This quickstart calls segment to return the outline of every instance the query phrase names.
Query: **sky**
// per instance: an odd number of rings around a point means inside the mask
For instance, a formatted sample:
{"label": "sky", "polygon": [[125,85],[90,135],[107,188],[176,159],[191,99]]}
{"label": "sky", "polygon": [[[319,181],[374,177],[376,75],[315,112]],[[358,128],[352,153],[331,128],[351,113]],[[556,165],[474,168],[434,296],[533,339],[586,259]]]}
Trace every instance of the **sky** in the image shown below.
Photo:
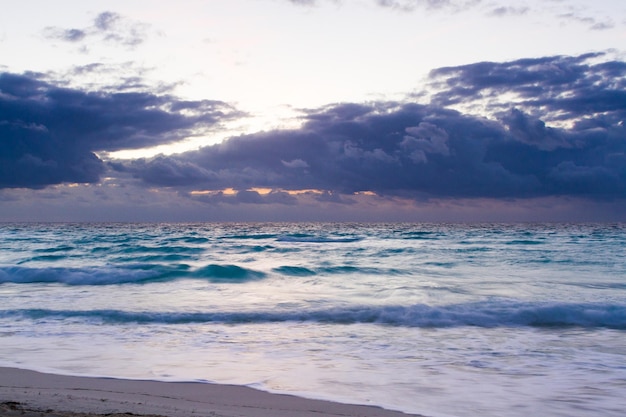
{"label": "sky", "polygon": [[437,222],[626,221],[626,3],[621,0],[297,0],[182,0],[175,2],[100,0],[24,0],[3,6],[0,21],[0,221],[412,221]]}

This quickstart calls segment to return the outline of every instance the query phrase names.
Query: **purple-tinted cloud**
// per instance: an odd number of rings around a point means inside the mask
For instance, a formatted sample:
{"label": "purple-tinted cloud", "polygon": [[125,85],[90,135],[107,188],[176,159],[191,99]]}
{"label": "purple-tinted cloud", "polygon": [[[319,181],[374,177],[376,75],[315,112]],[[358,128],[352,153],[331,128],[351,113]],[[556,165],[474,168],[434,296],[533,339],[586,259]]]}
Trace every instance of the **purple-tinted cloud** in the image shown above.
{"label": "purple-tinted cloud", "polygon": [[[371,104],[344,103],[309,111],[301,129],[279,130],[235,137],[221,144],[178,155],[133,161],[117,167],[149,184],[208,190],[267,188],[278,190],[314,189],[344,195],[370,190],[381,196],[412,198],[524,198],[568,195],[593,199],[626,198],[626,87],[626,63],[617,61],[589,64],[601,55],[584,55],[576,57],[550,57],[501,63],[485,63],[435,70],[432,74],[440,89],[430,104],[383,102]],[[449,109],[445,105],[476,101],[476,96],[491,99],[496,119]],[[507,107],[495,98],[513,94],[521,98],[517,104]],[[541,117],[542,113],[563,125],[549,126]]]}
{"label": "purple-tinted cloud", "polygon": [[[434,87],[439,90],[433,97],[433,103],[442,106],[446,106],[477,101],[487,101],[490,112],[507,111],[513,105],[545,120],[570,120],[579,123],[599,123],[603,125],[615,124],[626,117],[624,105],[626,101],[626,62],[618,61],[607,61],[592,63],[594,59],[602,58],[602,54],[596,53],[572,57],[568,56],[560,56],[518,60],[503,63],[485,62],[455,67],[447,67],[434,70],[430,74]],[[507,94],[506,101],[500,98]]]}
{"label": "purple-tinted cloud", "polygon": [[66,182],[97,182],[105,169],[105,165],[93,152],[137,148],[173,142],[207,128],[239,113],[224,103],[216,101],[182,101],[168,95],[157,95],[147,92],[121,93],[88,93],[77,89],[61,88],[40,79],[34,74],[18,74],[2,73],[0,77],[0,188],[15,187],[39,187]]}
{"label": "purple-tinted cloud", "polygon": [[[216,101],[183,101],[171,96],[142,92],[92,93],[54,86],[32,74],[2,74],[0,83],[0,187],[39,187],[66,182],[97,182],[107,169],[121,181],[133,176],[137,186],[166,187],[192,199],[208,203],[295,205],[302,197],[312,201],[355,204],[354,194],[372,192],[383,198],[419,199],[430,198],[449,199],[546,198],[565,196],[605,201],[626,198],[626,62],[608,60],[601,54],[588,54],[575,57],[547,57],[499,63],[487,62],[433,70],[431,87],[437,88],[430,103],[400,102],[340,103],[305,112],[302,128],[269,131],[233,137],[220,144],[176,155],[104,163],[94,152],[138,148],[172,142],[240,114],[224,103]],[[459,110],[479,102],[486,103],[487,114],[470,113]]]}

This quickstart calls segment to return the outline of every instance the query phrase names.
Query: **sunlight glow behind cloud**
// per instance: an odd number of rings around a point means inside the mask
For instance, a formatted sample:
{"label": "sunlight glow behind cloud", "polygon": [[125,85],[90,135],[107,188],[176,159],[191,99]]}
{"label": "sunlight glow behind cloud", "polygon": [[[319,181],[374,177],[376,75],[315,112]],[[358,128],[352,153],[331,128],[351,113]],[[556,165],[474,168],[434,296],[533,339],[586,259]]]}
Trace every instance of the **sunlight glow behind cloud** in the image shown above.
{"label": "sunlight glow behind cloud", "polygon": [[14,4],[0,15],[0,54],[5,57],[0,75],[0,211],[25,207],[72,197],[84,207],[134,207],[154,207],[154,216],[177,206],[181,217],[190,218],[210,207],[243,214],[256,208],[269,215],[271,207],[314,216],[315,206],[326,213],[388,213],[388,218],[437,207],[469,213],[474,204],[492,214],[499,209],[514,210],[504,200],[548,202],[558,211],[563,200],[580,205],[581,213],[591,211],[582,201],[593,202],[603,210],[626,199],[624,132],[626,76],[624,44],[626,40],[626,3],[610,0],[529,1],[512,6],[506,1],[440,0],[310,0],[242,0],[190,1],[179,4],[116,0],[57,4],[37,0]]}

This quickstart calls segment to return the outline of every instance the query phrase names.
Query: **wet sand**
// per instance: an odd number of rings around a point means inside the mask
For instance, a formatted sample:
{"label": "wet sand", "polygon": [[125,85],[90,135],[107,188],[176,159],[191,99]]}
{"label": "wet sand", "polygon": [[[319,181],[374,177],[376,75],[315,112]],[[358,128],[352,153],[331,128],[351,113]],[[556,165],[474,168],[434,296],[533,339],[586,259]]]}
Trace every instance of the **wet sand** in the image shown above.
{"label": "wet sand", "polygon": [[376,407],[343,404],[327,401],[306,399],[291,395],[273,394],[247,387],[204,383],[182,383],[65,376],[10,368],[0,368],[0,417],[75,417],[105,415],[111,417],[126,417],[130,415],[178,417],[198,416],[217,417],[314,417],[331,416],[354,417],[406,417],[410,415]]}

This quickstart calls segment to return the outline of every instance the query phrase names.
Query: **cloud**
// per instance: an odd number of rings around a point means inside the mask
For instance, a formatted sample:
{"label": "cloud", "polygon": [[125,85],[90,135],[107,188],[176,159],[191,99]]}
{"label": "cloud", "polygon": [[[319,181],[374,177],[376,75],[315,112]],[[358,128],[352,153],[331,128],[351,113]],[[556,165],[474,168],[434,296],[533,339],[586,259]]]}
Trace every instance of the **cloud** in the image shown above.
{"label": "cloud", "polygon": [[96,153],[164,144],[207,131],[219,123],[242,115],[225,103],[207,100],[191,101],[141,90],[128,92],[124,89],[90,92],[59,86],[36,74],[0,74],[0,188],[42,188],[61,183],[81,183],[102,184],[104,176],[145,191],[147,198],[161,189],[193,205],[211,204],[216,207],[250,206],[272,208],[331,206],[364,210],[369,201],[407,207],[406,201],[423,202],[444,201],[553,201],[558,198],[599,202],[626,201],[626,64],[599,52],[572,57],[556,56],[501,62],[487,62],[435,69],[431,74],[431,102],[385,101],[362,103],[340,103],[304,111],[300,128],[272,130],[232,137],[222,143],[179,154],[132,160],[102,160]]}
{"label": "cloud", "polygon": [[285,161],[281,160],[284,166],[288,167],[289,168],[308,168],[309,166],[307,162],[301,159],[295,159],[291,161]]}
{"label": "cloud", "polygon": [[52,31],[51,30],[50,35],[58,39],[69,42],[78,42],[83,40],[88,34],[83,30],[77,29],[56,29]]}
{"label": "cloud", "polygon": [[105,32],[113,29],[114,25],[119,21],[121,17],[119,14],[107,11],[101,13],[95,18],[94,22],[94,26],[99,30]]}
{"label": "cloud", "polygon": [[444,106],[482,102],[487,104],[487,108],[490,112],[507,111],[513,105],[545,120],[556,121],[556,120],[586,123],[594,122],[604,126],[617,123],[626,117],[624,106],[626,98],[626,62],[602,60],[604,53],[591,53],[578,56],[557,56],[517,60],[503,63],[483,62],[463,66],[439,68],[430,73],[434,90],[433,103]]}
{"label": "cloud", "polygon": [[[550,57],[442,68],[432,72],[433,81],[440,89],[427,104],[404,102],[344,103],[307,111],[302,128],[270,131],[234,137],[220,144],[181,154],[127,162],[117,168],[151,185],[174,186],[189,190],[220,190],[230,188],[240,192],[260,187],[280,191],[321,190],[320,198],[330,200],[335,196],[348,196],[363,192],[372,192],[381,197],[419,199],[432,198],[540,198],[563,196],[600,200],[626,198],[626,64],[619,61],[602,61],[602,54],[588,54],[575,57]],[[478,96],[488,101],[492,116],[459,111],[446,106],[475,102]],[[552,125],[546,120],[557,120],[561,125]],[[510,96],[518,97],[509,104]]]}
{"label": "cloud", "polygon": [[288,0],[292,3],[296,5],[310,6],[315,4],[316,2],[316,0]]}
{"label": "cloud", "polygon": [[229,192],[220,191],[208,192],[192,193],[187,196],[194,201],[211,204],[220,204],[235,205],[244,204],[267,205],[290,206],[295,205],[299,202],[297,198],[284,191],[276,190],[265,193],[261,193],[255,190],[241,190]]}
{"label": "cloud", "polygon": [[48,27],[44,30],[44,34],[47,38],[76,43],[95,39],[131,48],[143,43],[148,36],[149,26],[143,23],[129,20],[114,12],[106,11],[100,13],[95,17],[91,26],[80,29],[74,28],[68,29],[56,27]]}
{"label": "cloud", "polygon": [[61,70],[49,71],[38,76],[42,80],[46,80],[55,85],[70,88],[76,88],[103,93],[136,92],[143,92],[148,91],[160,95],[172,93],[177,86],[181,85],[182,81],[165,83],[157,80],[152,80],[150,76],[155,69],[143,66],[139,63],[132,61],[116,63],[93,62],[86,64],[72,66]]}
{"label": "cloud", "polygon": [[376,2],[380,7],[390,8],[402,11],[410,12],[420,8],[435,10],[442,9],[447,9],[457,11],[465,10],[473,7],[479,4],[482,0],[376,0]]}
{"label": "cloud", "polygon": [[[240,115],[233,108],[219,101],[183,101],[171,96],[144,92],[90,93],[78,89],[62,88],[42,80],[35,74],[24,74],[0,73],[0,188],[13,187],[43,187],[64,182],[98,182],[106,167],[102,160],[96,156],[96,152],[139,148],[174,142],[191,135],[200,133],[222,121]],[[193,176],[187,171],[186,178]]]}
{"label": "cloud", "polygon": [[[615,25],[609,8],[595,10],[582,4],[572,5],[571,2],[559,0],[533,2],[532,8],[525,4],[511,5],[512,1],[500,0],[493,0],[489,1],[481,0],[369,0],[369,2],[381,8],[405,13],[422,12],[436,12],[459,13],[478,10],[487,16],[499,18],[506,18],[533,15],[537,16],[548,15],[552,22],[557,20],[564,24],[572,23],[585,25],[590,30],[596,31],[613,29]],[[347,0],[286,0],[292,4],[298,6],[314,6],[329,2],[337,4],[347,3]]]}
{"label": "cloud", "polygon": [[[370,0],[376,5],[385,8],[402,11],[403,12],[411,12],[417,9],[437,10],[446,9],[444,10],[462,11],[473,7],[481,3],[482,0]],[[298,6],[313,6],[318,4],[321,0],[287,0],[291,3]],[[336,3],[342,3],[346,0],[327,0]]]}
{"label": "cloud", "polygon": [[577,13],[569,12],[558,15],[558,17],[562,20],[583,24],[587,25],[590,30],[603,30],[612,29],[614,25],[613,21],[607,17],[603,18],[603,20],[599,20],[595,17],[583,16]]}
{"label": "cloud", "polygon": [[518,7],[504,6],[500,6],[492,9],[488,14],[492,16],[500,17],[514,15],[512,16],[524,15],[528,13],[529,9],[528,7]]}

